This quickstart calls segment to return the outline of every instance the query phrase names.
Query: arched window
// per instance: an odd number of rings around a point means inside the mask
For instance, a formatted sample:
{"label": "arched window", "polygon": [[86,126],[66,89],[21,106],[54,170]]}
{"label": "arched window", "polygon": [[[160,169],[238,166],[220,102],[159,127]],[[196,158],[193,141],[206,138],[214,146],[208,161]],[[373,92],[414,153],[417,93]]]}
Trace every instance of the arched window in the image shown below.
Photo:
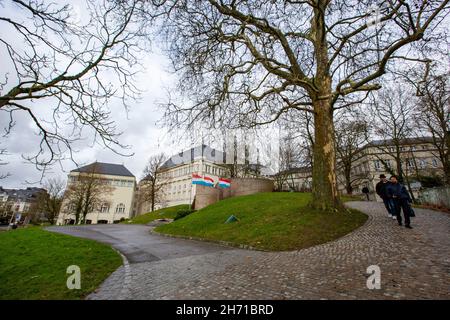
{"label": "arched window", "polygon": [[122,203],[121,203],[117,205],[116,209],[116,213],[124,213],[125,211],[125,205]]}

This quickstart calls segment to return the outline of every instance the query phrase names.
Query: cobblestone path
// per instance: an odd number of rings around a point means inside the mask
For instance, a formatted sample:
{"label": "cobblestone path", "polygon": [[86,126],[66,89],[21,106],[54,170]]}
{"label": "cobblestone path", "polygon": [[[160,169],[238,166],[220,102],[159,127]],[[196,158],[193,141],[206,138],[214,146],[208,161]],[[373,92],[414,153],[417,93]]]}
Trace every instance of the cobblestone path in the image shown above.
{"label": "cobblestone path", "polygon": [[[87,299],[450,299],[450,214],[416,208],[416,217],[411,221],[414,229],[410,230],[397,225],[396,221],[388,218],[382,203],[368,202],[350,202],[348,206],[362,211],[369,215],[369,220],[364,226],[344,237],[332,242],[298,251],[284,252],[264,252],[222,248],[199,254],[127,264],[112,274],[97,291],[91,294]],[[381,289],[369,290],[366,285],[368,275],[367,266],[376,265],[381,268]]]}

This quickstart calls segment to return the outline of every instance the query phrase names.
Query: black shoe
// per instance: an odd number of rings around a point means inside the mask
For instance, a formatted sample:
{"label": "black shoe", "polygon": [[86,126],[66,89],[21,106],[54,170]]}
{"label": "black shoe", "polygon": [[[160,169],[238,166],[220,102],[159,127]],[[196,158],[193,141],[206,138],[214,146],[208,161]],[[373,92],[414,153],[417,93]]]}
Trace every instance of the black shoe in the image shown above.
{"label": "black shoe", "polygon": [[403,226],[402,222],[398,222],[399,227],[400,226]]}
{"label": "black shoe", "polygon": [[405,225],[405,228],[411,229],[413,228],[409,225]]}

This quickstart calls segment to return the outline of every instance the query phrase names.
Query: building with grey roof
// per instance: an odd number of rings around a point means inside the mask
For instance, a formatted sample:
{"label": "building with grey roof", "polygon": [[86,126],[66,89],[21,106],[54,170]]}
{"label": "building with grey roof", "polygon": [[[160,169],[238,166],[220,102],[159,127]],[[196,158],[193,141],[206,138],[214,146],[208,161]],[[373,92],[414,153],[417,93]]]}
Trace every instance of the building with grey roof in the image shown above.
{"label": "building with grey roof", "polygon": [[184,164],[188,164],[196,160],[201,159],[216,164],[226,164],[226,153],[210,147],[204,144],[189,149],[181,152],[172,156],[162,165],[161,169],[167,169],[175,167]]}
{"label": "building with grey roof", "polygon": [[73,195],[75,191],[81,193],[86,188],[88,179],[94,179],[101,182],[103,193],[99,196],[93,209],[87,214],[85,224],[96,224],[117,223],[134,215],[135,211],[134,202],[136,187],[136,178],[124,165],[100,162],[95,162],[75,169],[70,172],[68,176],[68,182],[64,199],[58,219],[57,224],[76,224],[76,206],[73,205]]}
{"label": "building with grey roof", "polygon": [[99,162],[95,162],[88,165],[72,170],[71,172],[90,173],[94,173],[114,176],[133,177],[135,176],[122,164],[116,164]]}
{"label": "building with grey roof", "polygon": [[37,201],[39,195],[47,192],[45,189],[36,187],[28,187],[24,189],[5,189],[0,186],[0,217],[9,217],[13,214],[20,218],[18,220],[24,220],[25,216],[29,213],[32,208],[33,204]]}

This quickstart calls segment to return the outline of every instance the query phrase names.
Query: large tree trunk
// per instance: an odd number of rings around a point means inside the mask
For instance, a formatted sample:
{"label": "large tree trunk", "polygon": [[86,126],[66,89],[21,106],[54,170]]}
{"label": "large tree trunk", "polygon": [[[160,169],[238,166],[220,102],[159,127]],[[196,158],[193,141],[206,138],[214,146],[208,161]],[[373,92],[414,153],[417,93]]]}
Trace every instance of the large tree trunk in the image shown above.
{"label": "large tree trunk", "polygon": [[155,192],[156,191],[152,190],[151,201],[151,211],[152,213],[155,209]]}
{"label": "large tree trunk", "polygon": [[346,186],[346,191],[348,195],[352,195],[353,191],[353,187],[352,187],[351,183],[347,183]]}
{"label": "large tree trunk", "polygon": [[446,133],[444,133],[444,141],[445,139],[446,150],[444,150],[444,152],[443,156],[441,160],[443,163],[444,172],[445,178],[445,182],[450,185],[450,161],[449,157],[450,149],[450,135],[449,133],[450,131],[446,131]]}
{"label": "large tree trunk", "polygon": [[314,120],[315,136],[313,170],[313,184],[312,191],[313,197],[311,205],[314,208],[322,210],[328,210],[340,207],[340,203],[337,190],[336,176],[334,132],[333,115],[332,107],[329,99],[318,100],[313,102],[315,113]]}
{"label": "large tree trunk", "polygon": [[314,112],[314,129],[315,133],[314,137],[313,158],[313,182],[312,191],[313,195],[311,205],[313,208],[323,210],[334,210],[341,206],[338,196],[336,179],[335,152],[335,136],[333,118],[332,93],[332,82],[329,69],[327,33],[325,19],[325,14],[327,6],[329,2],[326,0],[318,0],[314,9],[314,16],[311,22],[311,36],[314,40],[315,55],[316,61],[316,69],[315,86],[317,90],[311,90],[309,93],[312,100]]}
{"label": "large tree trunk", "polygon": [[344,164],[345,179],[346,187],[346,191],[348,195],[352,195],[353,190],[351,178],[351,166],[350,168],[346,165]]}
{"label": "large tree trunk", "polygon": [[155,171],[154,175],[155,179],[152,180],[151,184],[150,188],[151,187],[150,191],[151,193],[151,211],[152,213],[155,209],[156,190],[156,178],[157,174]]}

